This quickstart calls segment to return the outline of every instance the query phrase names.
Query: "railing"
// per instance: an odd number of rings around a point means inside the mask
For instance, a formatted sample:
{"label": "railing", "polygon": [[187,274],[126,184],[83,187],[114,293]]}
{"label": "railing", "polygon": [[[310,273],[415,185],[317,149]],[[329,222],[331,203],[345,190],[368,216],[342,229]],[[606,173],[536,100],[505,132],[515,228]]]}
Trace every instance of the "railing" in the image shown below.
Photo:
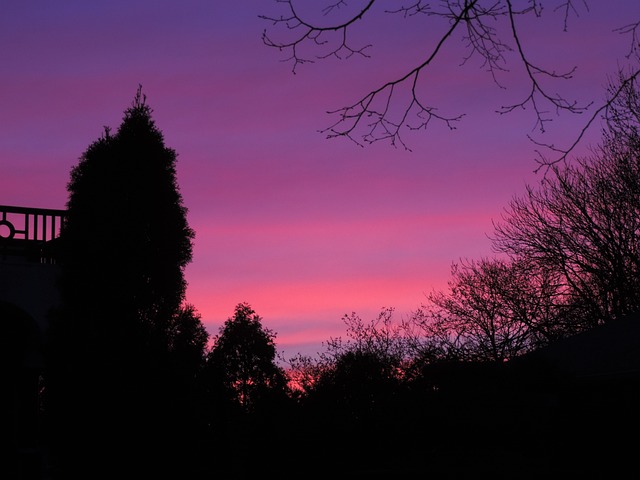
{"label": "railing", "polygon": [[38,260],[42,263],[55,263],[55,240],[59,238],[64,229],[66,214],[65,210],[35,208],[0,205],[0,255],[19,255]]}

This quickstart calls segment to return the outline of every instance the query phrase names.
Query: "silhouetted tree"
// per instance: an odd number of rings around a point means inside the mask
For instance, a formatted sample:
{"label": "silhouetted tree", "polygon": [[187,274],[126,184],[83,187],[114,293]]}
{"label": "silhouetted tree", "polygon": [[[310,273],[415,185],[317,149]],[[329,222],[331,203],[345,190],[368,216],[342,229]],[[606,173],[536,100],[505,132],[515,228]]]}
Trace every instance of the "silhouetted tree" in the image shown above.
{"label": "silhouetted tree", "polygon": [[192,342],[196,351],[203,334],[192,315],[190,328],[194,338],[187,340],[186,317],[179,314],[186,288],[183,270],[191,259],[194,233],[188,224],[176,177],[176,152],[165,146],[163,136],[152,119],[152,111],[139,88],[131,106],[125,110],[122,122],[115,135],[106,127],[102,137],[90,145],[72,171],[68,185],[67,222],[61,238],[62,247],[61,309],[50,322],[50,369],[48,373],[49,407],[55,420],[52,442],[62,461],[66,455],[64,478],[70,478],[84,467],[95,467],[103,463],[116,469],[126,463],[132,467],[155,464],[140,459],[155,446],[152,427],[165,421],[157,409],[157,387],[165,372],[168,354]]}
{"label": "silhouetted tree", "polygon": [[394,308],[383,308],[376,318],[366,324],[355,312],[342,318],[346,328],[346,340],[341,337],[331,338],[325,344],[326,350],[318,353],[316,357],[298,354],[288,360],[289,364],[288,375],[295,389],[303,396],[310,395],[319,385],[335,375],[338,364],[343,361],[343,357],[375,359],[383,369],[379,372],[383,377],[396,378],[402,376],[402,371],[412,352],[408,351],[401,325],[394,323],[393,314]]}
{"label": "silhouetted tree", "polygon": [[172,317],[168,330],[168,350],[163,364],[158,369],[158,375],[152,390],[155,396],[149,408],[155,411],[155,438],[165,440],[155,451],[155,457],[160,463],[165,456],[171,459],[162,466],[162,472],[166,475],[170,474],[184,478],[191,478],[208,471],[212,453],[204,450],[209,432],[207,428],[208,410],[203,374],[206,358],[209,335],[201,321],[201,316],[192,304],[184,304]]}
{"label": "silhouetted tree", "polygon": [[502,362],[523,354],[559,338],[575,332],[576,327],[567,321],[567,308],[559,299],[562,285],[556,277],[528,262],[495,258],[485,259],[462,261],[453,265],[447,291],[436,291],[428,295],[428,301],[410,317],[405,326],[409,343],[414,354],[414,360],[420,363],[429,363],[447,361],[489,361]]}
{"label": "silhouetted tree", "polygon": [[[305,460],[317,463],[322,475],[330,475],[330,468],[325,472],[323,458],[329,457],[344,473],[353,475],[356,470],[386,467],[392,458],[387,455],[389,449],[397,447],[396,441],[405,435],[411,437],[414,431],[407,429],[407,413],[403,385],[403,369],[407,360],[401,326],[393,321],[393,308],[384,308],[374,320],[365,323],[355,312],[342,318],[347,328],[346,338],[330,338],[326,343],[326,351],[320,353],[315,361],[305,356],[294,357],[291,361],[290,377],[303,392],[298,403],[302,406],[301,425],[297,427],[306,446],[299,454]],[[356,447],[359,454],[354,455]]]}
{"label": "silhouetted tree", "polygon": [[262,325],[262,318],[246,303],[239,303],[235,308],[233,317],[228,318],[215,337],[206,360],[204,380],[208,395],[210,440],[208,444],[211,452],[221,454],[221,461],[216,464],[217,471],[231,477],[248,478],[276,473],[283,474],[281,467],[274,461],[290,433],[287,421],[289,403],[286,374],[277,362],[278,356],[275,342],[276,334]]}
{"label": "silhouetted tree", "polygon": [[[524,72],[525,83],[521,99],[498,108],[499,114],[527,108],[533,113],[536,127],[541,134],[552,118],[548,111],[580,114],[588,111],[590,106],[558,94],[557,80],[571,80],[577,67],[569,65],[563,72],[540,64],[528,48],[526,40],[530,32],[523,24],[527,18],[536,19],[539,25],[547,2],[539,0],[517,4],[511,1],[451,0],[436,2],[419,0],[395,6],[379,13],[400,15],[406,19],[421,16],[427,21],[425,32],[433,32],[441,21],[442,33],[430,38],[431,45],[421,45],[422,56],[403,72],[385,79],[377,86],[365,92],[351,103],[328,113],[335,115],[335,122],[321,131],[329,138],[340,137],[347,138],[360,145],[382,141],[407,148],[403,134],[413,130],[426,130],[430,123],[441,121],[452,130],[465,113],[447,114],[427,99],[430,95],[425,79],[432,74],[436,62],[444,53],[445,46],[459,38],[467,50],[462,59],[462,64],[477,58],[499,88],[504,88],[501,78],[511,71],[508,65],[515,62]],[[377,25],[376,9],[384,3],[373,0],[350,1],[334,0],[306,5],[299,0],[276,0],[278,13],[259,15],[271,25],[262,32],[263,43],[284,53],[284,60],[290,62],[294,73],[304,65],[327,58],[348,59],[354,57],[370,58],[370,44],[359,40],[368,20]],[[640,72],[633,60],[637,59],[639,19],[630,18],[628,25],[621,25],[617,32],[629,35],[631,39],[628,55],[633,66],[624,76],[624,80],[634,80]],[[564,31],[568,30],[572,15],[578,16],[589,9],[587,3],[568,0],[551,10],[563,16]],[[564,159],[596,117],[610,106],[610,100],[593,111],[574,144],[564,149],[546,145]]]}
{"label": "silhouetted tree", "polygon": [[628,72],[621,71],[609,84],[607,91],[607,97],[609,100],[605,113],[605,117],[607,121],[606,129],[604,132],[605,141],[610,144],[610,148],[615,148],[616,145],[620,145],[624,148],[639,141],[640,117],[640,91],[637,77],[631,77]]}
{"label": "silhouetted tree", "polygon": [[343,406],[348,417],[356,421],[362,421],[362,415],[366,417],[383,404],[382,397],[397,389],[407,360],[400,326],[393,323],[393,309],[387,308],[381,311],[378,317],[366,324],[356,313],[342,317],[347,329],[347,339],[343,341],[342,337],[332,338],[327,342],[327,351],[319,357],[326,365],[312,387],[311,396],[334,396],[332,402]]}
{"label": "silhouetted tree", "polygon": [[185,304],[174,314],[169,325],[168,332],[168,349],[170,353],[176,360],[172,363],[191,376],[201,371],[204,365],[206,357],[209,335],[201,320],[201,316],[193,305],[189,304]]}
{"label": "silhouetted tree", "polygon": [[277,364],[276,335],[270,329],[263,327],[262,320],[247,303],[239,303],[235,309],[234,316],[227,319],[214,339],[212,347],[207,357],[207,368],[209,381],[221,387],[227,397],[246,412],[254,412],[272,399],[286,395],[287,379],[284,370]]}
{"label": "silhouetted tree", "polygon": [[640,164],[640,142],[637,133],[637,82],[625,86],[615,104],[616,112],[610,116],[610,129],[604,133],[602,144],[594,148],[591,156],[577,159],[573,164],[565,163],[553,166],[537,187],[528,186],[524,196],[513,198],[500,223],[496,223],[493,244],[495,249],[514,258],[524,258],[557,276],[561,282],[561,291],[565,303],[574,307],[574,317],[580,317],[587,322],[586,328],[618,318],[640,308]]}

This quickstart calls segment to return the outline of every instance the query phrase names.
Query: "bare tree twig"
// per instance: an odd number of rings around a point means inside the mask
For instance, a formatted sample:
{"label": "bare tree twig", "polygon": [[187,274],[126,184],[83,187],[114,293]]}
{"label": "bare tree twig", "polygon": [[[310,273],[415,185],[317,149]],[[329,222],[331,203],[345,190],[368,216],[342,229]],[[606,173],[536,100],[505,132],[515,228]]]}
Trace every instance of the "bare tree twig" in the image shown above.
{"label": "bare tree twig", "polygon": [[556,147],[555,145],[535,141],[531,136],[527,136],[531,141],[537,145],[553,152],[559,155],[550,159],[539,150],[536,150],[538,167],[533,171],[537,173],[542,169],[547,169],[552,166],[568,159],[568,155],[575,149],[597,118],[602,114],[605,119],[609,116],[607,113],[609,109],[626,89],[637,79],[640,74],[640,69],[636,69],[625,77],[621,74],[622,78],[618,85],[609,96],[607,100],[591,115],[570,146],[564,149]]}
{"label": "bare tree twig", "polygon": [[[571,11],[577,16],[579,16],[579,11],[575,6],[573,0],[568,0],[557,6],[554,10],[556,11],[560,10],[564,10],[564,22],[563,31],[568,32],[568,22]],[[582,2],[585,9],[589,10],[586,0],[583,0]]]}
{"label": "bare tree twig", "polygon": [[[358,48],[351,47],[347,41],[347,30],[349,26],[361,19],[376,1],[371,0],[354,16],[341,23],[325,27],[319,26],[303,20],[294,7],[293,0],[276,0],[276,2],[288,5],[289,12],[286,16],[274,17],[259,14],[259,18],[269,21],[274,25],[283,25],[289,30],[298,34],[292,40],[284,41],[277,41],[268,35],[267,29],[263,30],[262,38],[264,45],[276,48],[281,51],[289,50],[291,55],[283,61],[293,61],[292,71],[295,75],[298,66],[305,63],[313,63],[313,61],[299,54],[299,48],[304,42],[309,41],[318,46],[328,44],[329,41],[324,39],[327,32],[340,32],[343,40],[328,53],[317,58],[321,59],[333,56],[342,59],[356,54],[367,57],[366,50],[370,45]],[[329,14],[340,6],[346,4],[344,0],[323,9],[325,15]]]}
{"label": "bare tree twig", "polygon": [[[481,58],[481,68],[488,72],[499,89],[505,89],[497,75],[507,73],[507,54],[514,54],[518,64],[523,67],[528,83],[528,89],[520,101],[500,107],[496,113],[507,114],[519,109],[531,108],[535,120],[533,128],[544,135],[547,123],[553,120],[551,113],[583,114],[591,108],[593,102],[583,105],[549,89],[548,81],[571,80],[577,67],[561,72],[534,63],[528,55],[515,17],[530,15],[541,17],[543,12],[543,0],[531,0],[521,7],[515,8],[513,0],[443,0],[439,2],[424,0],[410,0],[405,4],[384,13],[399,14],[406,18],[418,15],[445,20],[449,25],[418,65],[370,90],[353,102],[327,112],[335,117],[335,121],[319,131],[329,138],[347,138],[362,147],[380,141],[387,141],[393,146],[410,150],[404,139],[405,132],[424,130],[435,120],[453,130],[465,113],[450,115],[441,113],[437,107],[425,101],[427,91],[420,86],[428,68],[437,56],[442,55],[443,46],[459,31],[468,51],[462,58],[461,66],[474,57]],[[331,0],[327,6],[320,10],[323,19],[310,20],[303,17],[294,4],[297,0],[274,0],[285,7],[285,13],[279,16],[260,15],[259,17],[271,23],[274,32],[264,29],[262,39],[265,45],[285,52],[284,62],[292,62],[293,74],[303,65],[327,58],[346,59],[356,56],[370,59],[369,50],[372,45],[354,46],[349,34],[354,24],[372,12],[377,0],[359,0],[361,4],[349,12],[347,0]],[[549,160],[539,149],[539,168],[564,160],[583,138],[598,116],[605,113],[617,95],[614,91],[613,96],[592,114],[569,147],[564,149],[537,141],[528,136],[534,144],[559,155]],[[563,30],[567,30],[571,15],[579,16],[579,3],[588,11],[587,0],[565,0],[553,9],[563,13]],[[631,36],[631,46],[628,58],[640,50],[640,20],[615,30]],[[496,21],[505,19],[511,45],[502,37]],[[633,82],[638,74],[636,70],[628,79]],[[340,19],[329,18],[338,13],[345,15]]]}
{"label": "bare tree twig", "polygon": [[630,49],[626,57],[629,58],[633,56],[640,48],[640,37],[638,33],[640,29],[640,21],[632,23],[619,28],[613,31],[623,34],[629,34],[631,37],[630,45]]}
{"label": "bare tree twig", "polygon": [[519,57],[526,71],[527,76],[530,81],[530,90],[528,96],[520,102],[510,105],[501,107],[498,111],[499,114],[509,113],[519,108],[524,109],[526,105],[531,105],[535,113],[536,122],[535,127],[539,129],[541,133],[545,133],[545,123],[552,120],[545,116],[548,112],[542,109],[540,105],[540,99],[544,100],[556,110],[556,114],[563,110],[572,113],[584,113],[591,105],[581,106],[575,101],[571,101],[558,94],[551,94],[547,92],[538,79],[540,77],[545,77],[555,79],[571,79],[576,69],[575,67],[564,73],[560,73],[542,68],[531,63],[524,51],[515,22],[514,13],[511,0],[506,0],[508,8],[508,14],[513,38],[516,44]]}
{"label": "bare tree twig", "polygon": [[[395,147],[399,142],[405,149],[409,150],[401,137],[401,129],[404,125],[413,130],[426,128],[432,119],[442,120],[449,128],[454,128],[453,123],[461,119],[463,115],[445,116],[437,113],[436,108],[424,105],[417,95],[416,86],[421,71],[432,62],[444,44],[463,20],[464,12],[457,16],[448,30],[442,37],[429,56],[425,61],[403,76],[395,80],[391,81],[372,91],[353,104],[327,113],[338,115],[338,120],[332,125],[320,131],[327,134],[327,138],[344,137],[348,138],[357,144],[363,146],[353,135],[354,131],[364,119],[372,119],[367,125],[368,129],[362,137],[365,143],[373,143],[380,140],[389,140]],[[404,109],[404,114],[398,123],[388,119],[389,105],[396,87],[408,80],[411,80],[411,99]],[[384,95],[388,95],[383,109],[379,110],[375,108],[374,101]],[[412,125],[408,125],[407,117],[414,111],[419,123]],[[465,8],[470,9],[478,0],[474,0]]]}

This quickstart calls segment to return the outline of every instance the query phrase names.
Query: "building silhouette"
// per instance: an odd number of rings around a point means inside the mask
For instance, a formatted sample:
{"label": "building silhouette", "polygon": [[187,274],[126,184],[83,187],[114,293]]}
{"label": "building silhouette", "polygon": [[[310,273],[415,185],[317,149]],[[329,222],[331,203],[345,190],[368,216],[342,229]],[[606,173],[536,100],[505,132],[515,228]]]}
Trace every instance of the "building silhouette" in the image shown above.
{"label": "building silhouette", "polygon": [[44,349],[46,340],[49,311],[59,303],[58,280],[57,246],[64,227],[66,211],[60,210],[0,205],[0,324],[2,331],[0,342],[3,400],[1,432],[3,445],[8,446],[9,461],[0,466],[0,478],[41,478],[46,456],[43,439],[42,390],[42,377],[45,367]]}

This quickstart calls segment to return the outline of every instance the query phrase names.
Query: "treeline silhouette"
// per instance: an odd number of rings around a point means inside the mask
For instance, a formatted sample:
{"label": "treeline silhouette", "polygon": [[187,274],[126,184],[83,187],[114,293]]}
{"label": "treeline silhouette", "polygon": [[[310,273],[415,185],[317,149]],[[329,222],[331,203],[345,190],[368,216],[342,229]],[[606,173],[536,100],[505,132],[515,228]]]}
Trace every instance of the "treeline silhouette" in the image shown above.
{"label": "treeline silhouette", "polygon": [[[45,440],[48,450],[47,476],[56,480],[98,478],[259,478],[269,475],[294,478],[471,478],[488,475],[494,478],[608,478],[632,465],[637,444],[640,356],[638,328],[640,304],[640,146],[637,85],[629,82],[611,106],[611,120],[592,156],[550,168],[538,186],[510,204],[492,239],[495,257],[456,262],[447,291],[433,292],[419,309],[398,321],[391,307],[367,323],[354,314],[345,316],[346,338],[329,338],[324,352],[284,359],[277,352],[276,336],[247,302],[239,303],[218,334],[210,338],[195,307],[186,302],[183,269],[191,260],[194,233],[188,224],[175,173],[176,152],[166,147],[140,87],[117,132],[108,130],[88,148],[70,174],[67,224],[61,239],[61,307],[51,314],[45,377]],[[608,348],[596,367],[566,367],[594,356]],[[616,348],[621,337],[628,341],[624,351]]]}

